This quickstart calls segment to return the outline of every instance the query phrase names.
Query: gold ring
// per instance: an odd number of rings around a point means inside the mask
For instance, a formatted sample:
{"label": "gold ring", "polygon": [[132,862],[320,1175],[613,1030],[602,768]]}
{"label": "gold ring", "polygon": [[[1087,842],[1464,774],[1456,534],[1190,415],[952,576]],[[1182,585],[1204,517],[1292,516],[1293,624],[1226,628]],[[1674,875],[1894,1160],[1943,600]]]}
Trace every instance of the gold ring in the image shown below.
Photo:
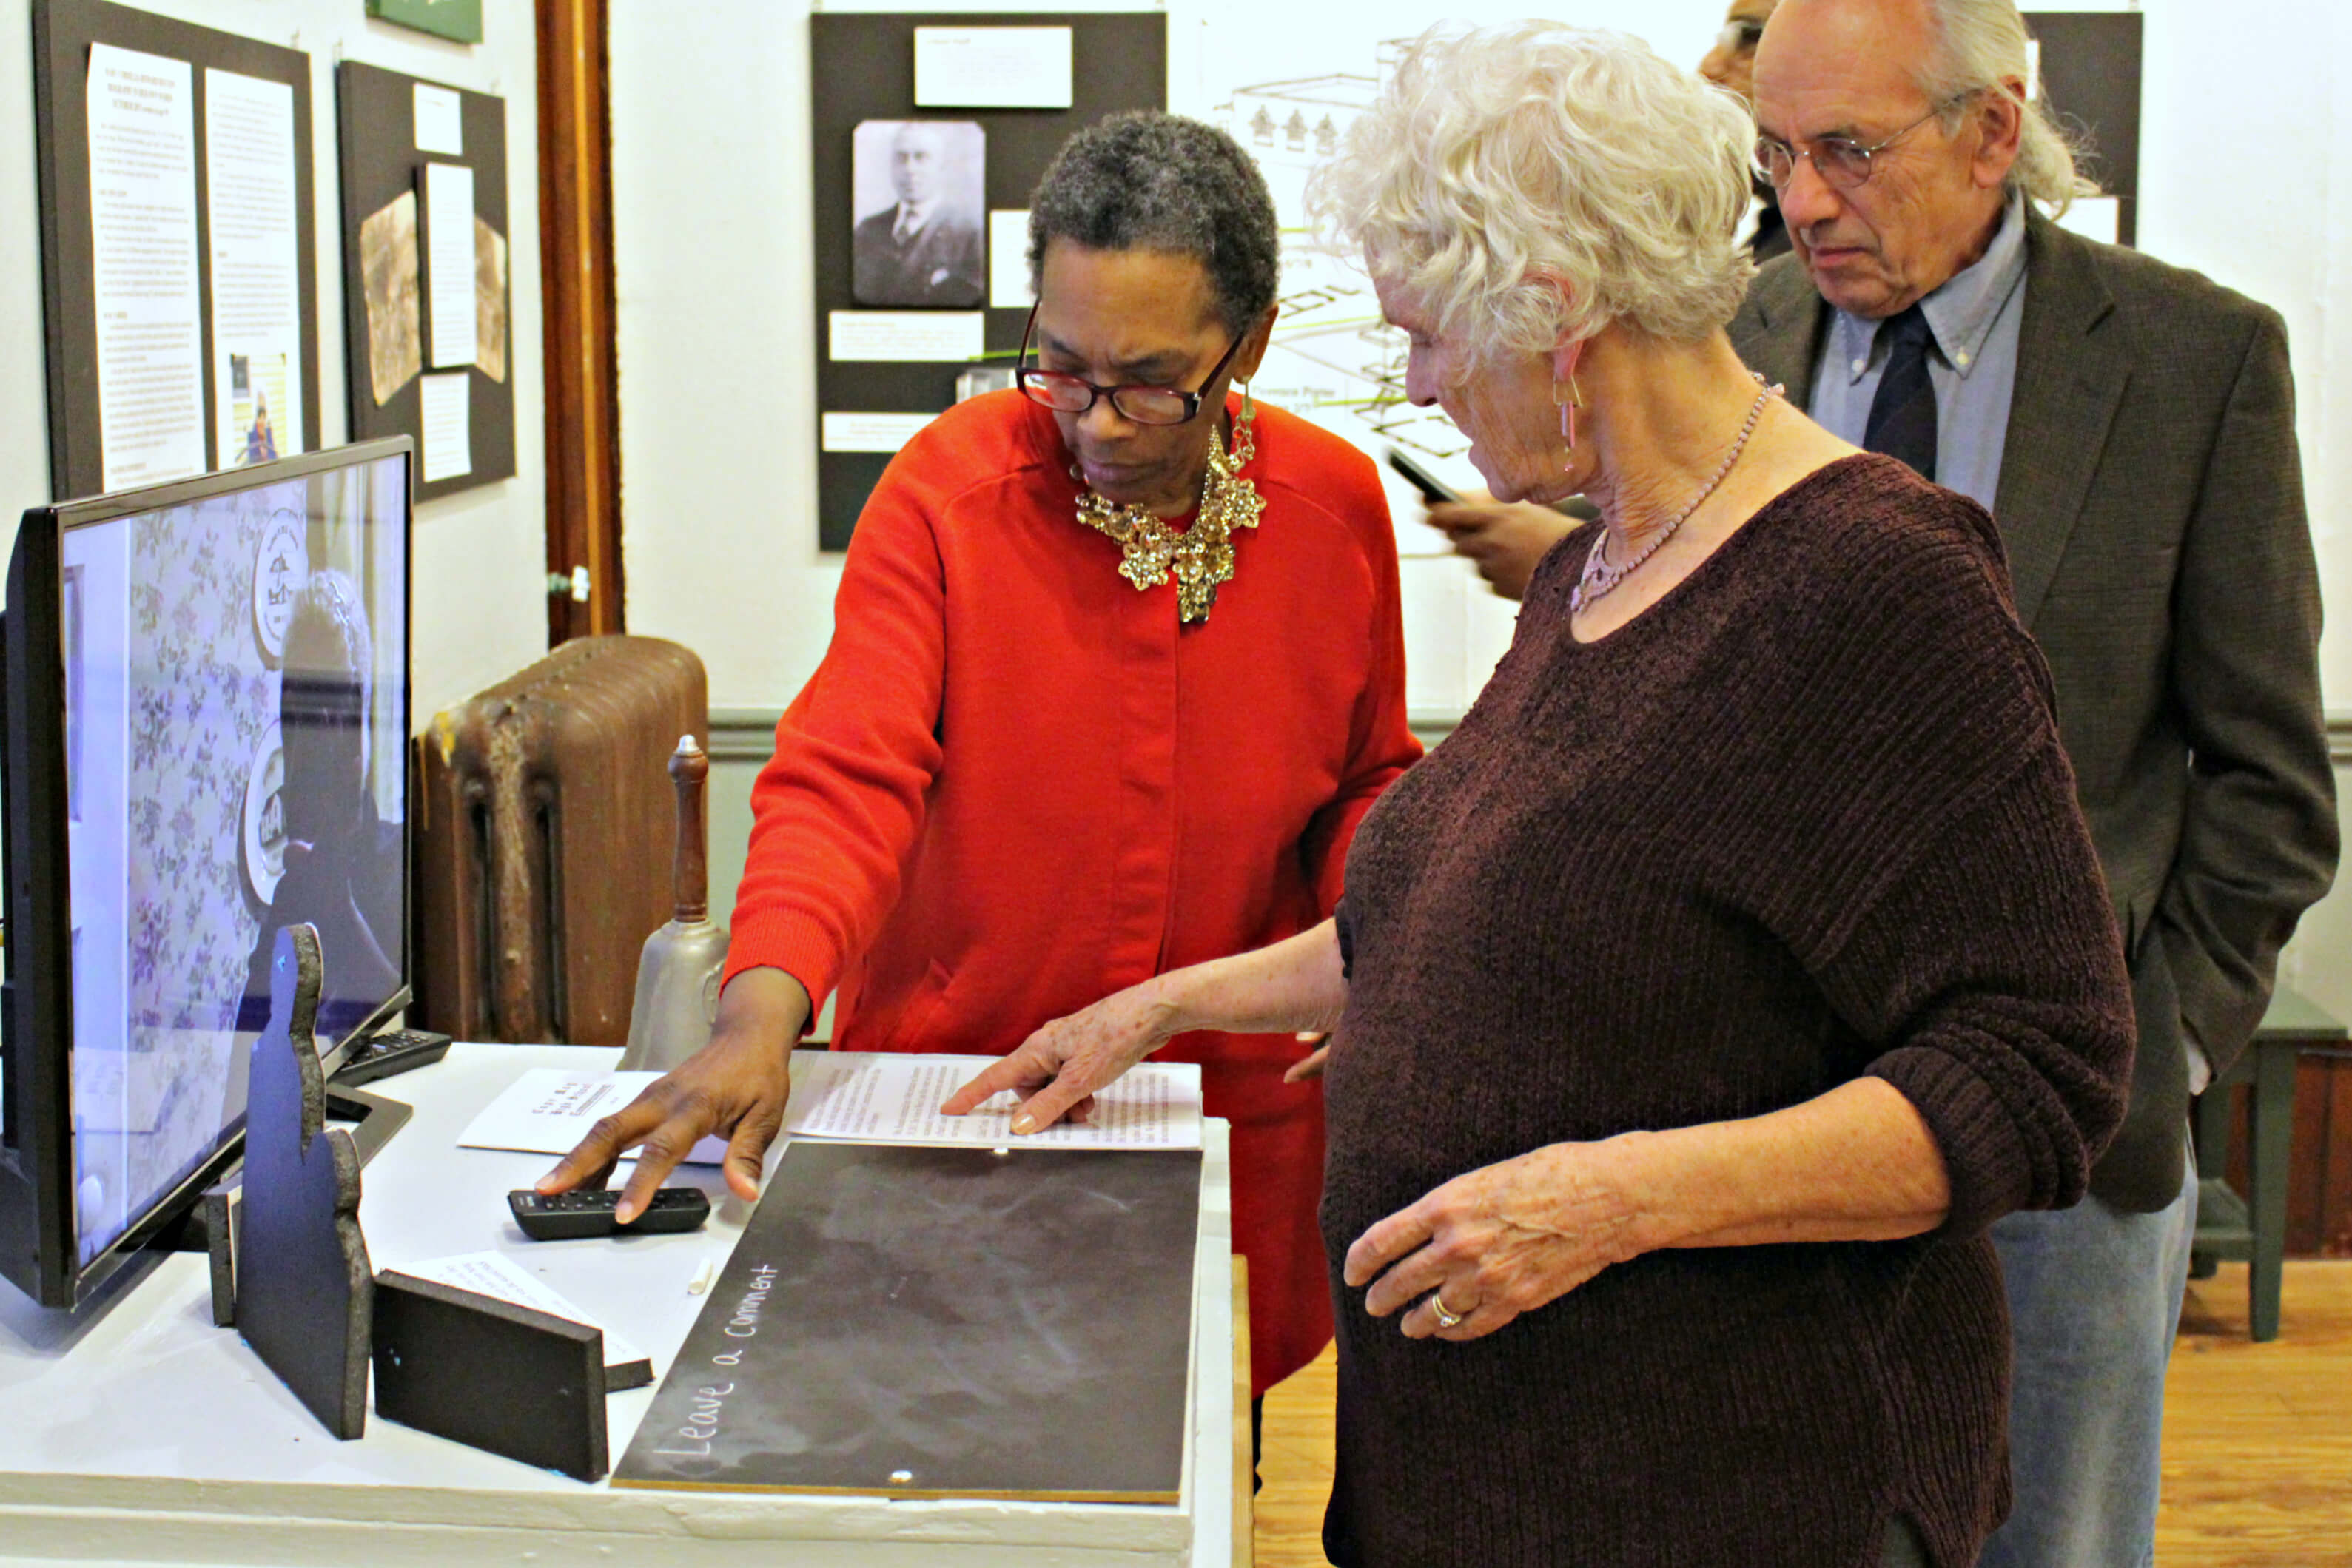
{"label": "gold ring", "polygon": [[1440,1327],[1449,1331],[1463,1322],[1466,1314],[1453,1312],[1444,1303],[1442,1286],[1431,1292],[1427,1301]]}

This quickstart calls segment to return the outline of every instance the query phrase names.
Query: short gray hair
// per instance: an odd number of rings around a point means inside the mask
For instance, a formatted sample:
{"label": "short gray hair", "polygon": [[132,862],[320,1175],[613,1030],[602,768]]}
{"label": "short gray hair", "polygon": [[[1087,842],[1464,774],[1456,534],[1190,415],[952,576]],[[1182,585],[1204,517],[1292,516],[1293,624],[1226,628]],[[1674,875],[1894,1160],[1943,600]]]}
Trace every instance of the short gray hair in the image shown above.
{"label": "short gray hair", "polygon": [[1273,201],[1255,162],[1226,134],[1202,122],[1157,111],[1117,113],[1075,134],[1056,154],[1031,199],[1027,258],[1033,292],[1040,291],[1043,261],[1050,241],[1062,237],[1092,249],[1158,251],[1198,259],[1207,273],[1221,319],[1236,337],[1256,323],[1276,299],[1280,272],[1279,229]]}
{"label": "short gray hair", "polygon": [[2027,78],[2028,32],[2014,0],[1926,0],[1934,39],[1928,58],[1912,74],[1928,101],[1943,107],[1943,124],[1948,134],[1958,131],[1967,98],[1979,92],[1995,92],[2018,103],[2021,115],[2020,152],[2007,176],[2006,187],[2046,206],[2053,214],[2063,213],[2076,196],[2099,194],[2099,186],[2080,171],[2076,161],[2085,151],[2052,115],[2045,92],[2028,103],[2006,85],[2006,78]]}
{"label": "short gray hair", "polygon": [[1619,319],[1661,340],[1696,342],[1732,319],[1754,270],[1734,236],[1749,201],[1754,122],[1743,101],[1661,58],[1642,40],[1618,33],[1528,22],[1459,32],[1433,27],[1414,42],[1374,105],[1351,126],[1340,156],[1311,177],[1307,201],[1318,229],[1333,241],[1361,248],[1371,273],[1412,289],[1432,308],[1438,330],[1480,353],[1548,350],[1564,335],[1580,340]]}

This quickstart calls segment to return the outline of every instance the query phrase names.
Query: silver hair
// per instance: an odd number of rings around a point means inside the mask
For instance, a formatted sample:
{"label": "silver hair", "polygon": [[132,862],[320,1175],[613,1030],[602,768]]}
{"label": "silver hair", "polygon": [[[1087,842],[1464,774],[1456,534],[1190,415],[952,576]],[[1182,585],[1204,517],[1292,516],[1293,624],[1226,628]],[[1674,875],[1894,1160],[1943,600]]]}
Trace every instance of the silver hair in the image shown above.
{"label": "silver hair", "polygon": [[1696,342],[1733,317],[1754,270],[1734,236],[1749,198],[1753,120],[1743,101],[1661,58],[1639,39],[1622,34],[1530,21],[1461,32],[1434,27],[1413,43],[1375,104],[1352,125],[1339,157],[1311,177],[1307,203],[1317,229],[1329,241],[1360,249],[1371,272],[1412,290],[1431,307],[1437,329],[1483,358],[1503,350],[1546,351],[1564,337],[1581,340],[1617,320],[1664,341]]}
{"label": "silver hair", "polygon": [[2014,0],[1927,0],[1927,11],[1935,37],[1928,58],[1913,73],[1916,83],[1931,102],[1944,106],[1943,123],[1947,133],[1957,131],[1965,113],[1965,99],[1979,92],[1996,92],[2019,104],[2021,120],[2019,154],[2007,177],[2006,186],[2059,214],[2077,197],[2098,194],[2100,187],[2079,169],[2078,161],[2087,151],[2050,111],[2046,92],[2028,103],[2008,83],[2027,77],[2028,32]]}

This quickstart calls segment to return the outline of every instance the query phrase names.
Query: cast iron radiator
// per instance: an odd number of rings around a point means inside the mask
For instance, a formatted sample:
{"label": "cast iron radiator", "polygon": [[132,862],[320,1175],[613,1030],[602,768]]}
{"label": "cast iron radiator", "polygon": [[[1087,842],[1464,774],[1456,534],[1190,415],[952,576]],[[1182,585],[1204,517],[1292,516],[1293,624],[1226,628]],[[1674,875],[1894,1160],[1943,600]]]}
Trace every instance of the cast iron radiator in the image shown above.
{"label": "cast iron radiator", "polygon": [[620,635],[575,639],[503,683],[437,716],[417,741],[414,817],[416,1020],[465,1040],[625,1045],[641,946],[671,915],[675,802],[667,761],[683,734],[708,741],[708,700],[704,666],[689,649],[664,640]]}

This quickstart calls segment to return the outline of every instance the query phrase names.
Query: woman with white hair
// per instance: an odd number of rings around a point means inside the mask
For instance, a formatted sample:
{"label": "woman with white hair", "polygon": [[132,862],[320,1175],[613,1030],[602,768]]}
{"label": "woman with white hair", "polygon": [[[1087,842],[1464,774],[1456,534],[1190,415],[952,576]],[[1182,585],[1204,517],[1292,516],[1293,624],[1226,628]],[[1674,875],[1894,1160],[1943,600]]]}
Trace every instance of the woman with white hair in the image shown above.
{"label": "woman with white hair", "polygon": [[1336,1027],[1326,1084],[1329,1142],[1321,1218],[1339,1318],[1338,1465],[1324,1542],[1338,1563],[1964,1565],[2005,1509],[2005,1318],[1987,1226],[2008,1209],[2072,1204],[2122,1108],[2133,1027],[2121,952],[2053,721],[2045,667],[2012,612],[1998,537],[1979,507],[1825,434],[1748,375],[1724,334],[1750,268],[1732,246],[1752,129],[1737,104],[1623,37],[1533,24],[1421,41],[1315,188],[1323,220],[1362,252],[1390,319],[1411,333],[1410,394],[1453,415],[1498,497],[1591,496],[1601,512],[1537,569],[1510,652],[1458,731],[1387,793],[1359,829],[1337,919],[1262,951],[1166,975],[1050,1026],[950,1103],[1018,1085],[1040,1126],[1181,1030]]}

